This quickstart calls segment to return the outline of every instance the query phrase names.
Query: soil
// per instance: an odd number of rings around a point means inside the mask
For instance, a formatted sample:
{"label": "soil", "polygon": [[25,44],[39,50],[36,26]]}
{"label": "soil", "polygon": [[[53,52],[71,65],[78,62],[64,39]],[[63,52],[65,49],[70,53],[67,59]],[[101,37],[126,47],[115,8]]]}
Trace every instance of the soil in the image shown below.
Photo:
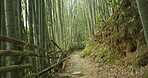
{"label": "soil", "polygon": [[[68,77],[61,77],[64,78],[142,78],[143,71],[145,71],[146,70],[148,66],[146,66],[142,68],[135,68],[131,66],[127,65],[121,66],[113,66],[103,65],[98,67],[97,64],[98,63],[96,63],[88,57],[84,58],[81,58],[79,55],[81,51],[77,51],[73,52],[70,56],[68,60],[66,60],[64,71],[64,73],[68,74],[70,76]],[[73,74],[76,73],[75,75]]]}
{"label": "soil", "polygon": [[[69,59],[67,60],[66,65],[65,72],[70,74],[72,77],[73,78],[100,78],[98,77],[99,75],[97,72],[97,68],[95,67],[95,63],[94,62],[89,60],[88,58],[81,58],[79,55],[81,51],[75,51],[75,52],[71,54]],[[82,72],[76,75],[74,75],[72,74],[76,72]]]}

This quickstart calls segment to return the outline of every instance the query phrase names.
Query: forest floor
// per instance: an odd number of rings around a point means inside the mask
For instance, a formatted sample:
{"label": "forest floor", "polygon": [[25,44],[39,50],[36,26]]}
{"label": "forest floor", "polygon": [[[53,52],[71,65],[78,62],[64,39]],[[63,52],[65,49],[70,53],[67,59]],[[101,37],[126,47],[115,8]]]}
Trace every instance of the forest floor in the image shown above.
{"label": "forest floor", "polygon": [[81,58],[79,54],[80,54],[81,51],[77,51],[73,52],[70,56],[68,60],[66,60],[64,69],[63,73],[58,74],[62,77],[59,78],[142,78],[142,76],[144,68],[140,68],[140,69],[132,67],[133,66],[124,65],[126,66],[111,66],[103,65],[98,67],[96,62],[95,62],[88,57],[84,58]]}

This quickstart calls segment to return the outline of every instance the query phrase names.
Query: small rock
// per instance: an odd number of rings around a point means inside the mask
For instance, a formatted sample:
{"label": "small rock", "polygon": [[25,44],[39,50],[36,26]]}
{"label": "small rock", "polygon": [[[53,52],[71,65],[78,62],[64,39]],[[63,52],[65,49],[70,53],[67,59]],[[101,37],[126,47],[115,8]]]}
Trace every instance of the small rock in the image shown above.
{"label": "small rock", "polygon": [[77,75],[81,74],[81,71],[77,71],[79,72],[73,72],[73,75]]}

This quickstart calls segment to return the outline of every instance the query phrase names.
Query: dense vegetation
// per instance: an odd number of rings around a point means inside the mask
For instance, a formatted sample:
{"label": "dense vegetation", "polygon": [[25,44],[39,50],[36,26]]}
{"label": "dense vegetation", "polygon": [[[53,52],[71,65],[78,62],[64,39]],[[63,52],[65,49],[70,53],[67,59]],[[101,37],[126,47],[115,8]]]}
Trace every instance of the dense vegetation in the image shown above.
{"label": "dense vegetation", "polygon": [[[55,64],[60,64],[64,59],[72,50],[85,48],[81,54],[82,58],[89,55],[97,61],[103,60],[103,63],[118,64],[124,63],[129,64],[143,66],[147,65],[148,61],[148,52],[147,48],[146,43],[148,43],[147,11],[148,5],[146,0],[136,0],[138,1],[132,0],[0,0],[0,16],[1,20],[0,27],[0,42],[1,40],[0,49],[0,70],[0,74],[2,78],[17,78],[28,77],[29,75],[33,76],[39,76],[42,78],[47,78],[53,76],[56,71],[58,70],[58,66]],[[116,63],[119,59],[121,63]],[[50,71],[43,70],[47,68]],[[110,57],[111,60],[107,61]],[[54,63],[54,67],[52,67]]]}
{"label": "dense vegetation", "polygon": [[[137,5],[136,1],[129,1],[123,0],[125,1],[121,1],[121,3],[111,17],[108,18],[105,22],[100,25],[99,26],[98,24],[99,28],[95,34],[89,40],[86,47],[85,48],[81,54],[82,57],[90,56],[93,59],[97,62],[98,62],[98,66],[104,65],[106,64],[110,66],[117,65],[131,65],[137,67],[146,66],[148,63],[148,56],[147,41],[146,37],[147,38],[146,28],[144,28],[146,25],[146,21],[144,25],[144,22],[141,23],[140,21],[145,19],[146,16],[140,17],[143,16],[138,14],[141,13],[141,11],[138,13],[138,9],[142,8],[143,14],[147,12],[145,11],[144,13],[144,8],[147,8],[145,7],[143,8],[141,4],[137,3],[141,6],[137,6]],[[148,4],[142,4],[146,6],[148,5]],[[140,3],[142,3],[141,1]],[[138,3],[138,0],[137,1]],[[144,33],[146,34],[143,34]]]}

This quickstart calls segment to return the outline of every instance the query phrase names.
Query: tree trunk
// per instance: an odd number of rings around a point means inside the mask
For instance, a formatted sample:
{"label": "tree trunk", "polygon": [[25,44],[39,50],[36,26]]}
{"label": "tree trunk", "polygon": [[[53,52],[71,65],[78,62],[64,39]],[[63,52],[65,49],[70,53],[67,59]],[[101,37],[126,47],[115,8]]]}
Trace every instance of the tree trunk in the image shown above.
{"label": "tree trunk", "polygon": [[[6,22],[7,32],[7,36],[11,37],[16,38],[16,24],[15,26],[16,22],[15,24],[15,18],[14,9],[13,0],[4,0],[5,6],[5,12]],[[19,72],[18,72],[15,70],[11,72],[11,78],[19,78]],[[12,44],[8,44],[8,49],[10,50],[14,50],[17,48],[15,46],[17,45]],[[16,59],[17,58],[13,57],[12,56],[11,61],[16,61]]]}
{"label": "tree trunk", "polygon": [[[6,29],[5,22],[5,18],[4,5],[4,0],[1,0],[1,6],[0,4],[1,8],[0,7],[1,11],[1,19],[0,17],[1,21],[0,20],[1,24],[0,22],[1,25],[1,30],[0,31],[2,35],[6,35]],[[1,57],[1,66],[5,66],[6,64],[5,60],[7,59],[5,57]],[[6,50],[6,43],[5,42],[1,42],[1,49]],[[2,77],[5,78],[6,78],[6,74],[2,74]]]}
{"label": "tree trunk", "polygon": [[34,44],[33,33],[33,28],[32,15],[32,11],[33,13],[32,8],[32,0],[29,0],[29,33],[30,31],[29,35],[30,33],[30,38],[29,39],[31,44]]}
{"label": "tree trunk", "polygon": [[148,45],[148,1],[144,0],[136,0],[137,2],[139,12],[142,23],[143,29],[144,29],[144,33],[147,45]]}
{"label": "tree trunk", "polygon": [[[0,2],[0,35],[1,33],[1,26],[2,28],[1,23],[1,17],[2,15],[1,8],[2,10],[1,5],[1,0]],[[0,57],[0,68],[2,65],[2,57]],[[1,48],[1,41],[0,43],[0,50]],[[0,75],[0,78],[2,77],[1,73]]]}

